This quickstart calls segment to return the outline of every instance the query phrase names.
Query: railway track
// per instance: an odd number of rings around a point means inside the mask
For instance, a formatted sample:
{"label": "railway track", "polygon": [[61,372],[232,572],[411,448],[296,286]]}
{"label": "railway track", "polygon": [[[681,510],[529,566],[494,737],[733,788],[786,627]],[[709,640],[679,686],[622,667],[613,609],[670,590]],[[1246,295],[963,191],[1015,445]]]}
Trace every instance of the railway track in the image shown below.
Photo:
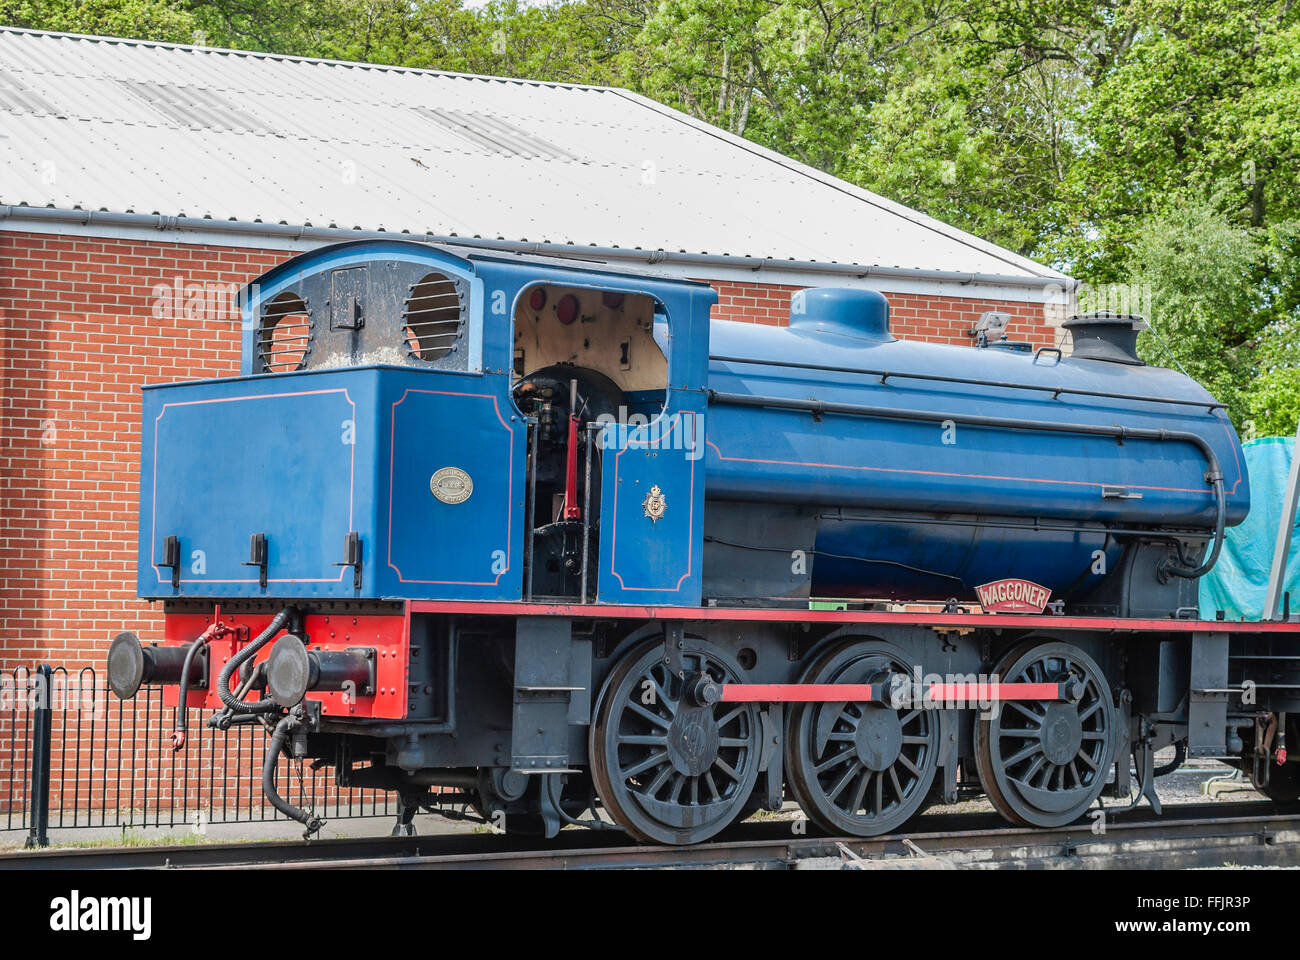
{"label": "railway track", "polygon": [[1109,815],[1105,833],[1095,834],[1089,821],[1051,830],[1010,827],[992,814],[937,814],[923,817],[906,831],[868,839],[796,834],[791,821],[775,820],[743,824],[714,841],[690,847],[669,848],[630,844],[624,834],[566,831],[552,841],[493,835],[455,835],[292,842],[187,845],[166,847],[72,849],[0,855],[0,870],[115,869],[498,869],[721,868],[807,869],[812,868],[894,869],[959,867],[981,869],[1178,868],[1236,866],[1300,866],[1300,810],[1262,802],[1167,805],[1164,817],[1154,817],[1148,809]]}

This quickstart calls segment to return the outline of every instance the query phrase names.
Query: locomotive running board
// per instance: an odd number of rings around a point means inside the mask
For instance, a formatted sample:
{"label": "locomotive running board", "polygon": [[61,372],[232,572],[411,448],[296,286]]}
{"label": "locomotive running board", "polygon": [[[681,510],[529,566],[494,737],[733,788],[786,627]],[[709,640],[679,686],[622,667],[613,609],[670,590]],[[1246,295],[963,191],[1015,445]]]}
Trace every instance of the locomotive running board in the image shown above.
{"label": "locomotive running board", "polygon": [[561,616],[575,619],[709,621],[921,626],[945,630],[982,629],[1049,630],[1057,632],[1087,631],[1113,633],[1137,633],[1186,634],[1198,631],[1258,634],[1300,634],[1300,621],[1225,621],[1015,614],[896,612],[853,610],[812,610],[794,607],[667,607],[643,605],[431,600],[409,600],[408,607],[411,613],[499,616]]}

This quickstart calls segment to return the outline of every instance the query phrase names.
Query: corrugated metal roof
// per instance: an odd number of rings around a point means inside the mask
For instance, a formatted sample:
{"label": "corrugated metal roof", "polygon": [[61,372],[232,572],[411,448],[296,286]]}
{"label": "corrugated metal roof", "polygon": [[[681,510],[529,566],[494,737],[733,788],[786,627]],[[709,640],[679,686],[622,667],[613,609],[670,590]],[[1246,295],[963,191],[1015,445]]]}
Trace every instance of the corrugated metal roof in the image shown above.
{"label": "corrugated metal roof", "polygon": [[493,78],[2,28],[0,34],[0,204],[344,228],[849,264],[993,276],[1061,278],[1055,271],[624,90]]}

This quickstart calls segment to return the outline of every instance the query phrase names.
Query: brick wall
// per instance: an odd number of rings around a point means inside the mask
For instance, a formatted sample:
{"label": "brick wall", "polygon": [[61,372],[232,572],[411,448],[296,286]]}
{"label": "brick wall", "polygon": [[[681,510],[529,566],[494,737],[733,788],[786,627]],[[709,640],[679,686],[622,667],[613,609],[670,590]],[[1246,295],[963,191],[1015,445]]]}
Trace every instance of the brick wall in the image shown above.
{"label": "brick wall", "polygon": [[[214,318],[204,297],[219,286],[245,283],[289,256],[279,251],[0,232],[0,497],[0,671],[41,660],[73,666],[100,664],[107,639],[120,629],[132,629],[148,640],[161,637],[161,615],[134,597],[140,384],[237,374],[239,350],[238,325],[230,315]],[[1046,345],[1052,336],[1034,305],[889,293],[896,336],[968,345],[967,331],[982,311],[997,309],[1014,314],[1010,337]],[[718,317],[763,323],[785,323],[793,286],[719,283]],[[155,286],[172,288],[177,277],[186,285],[164,311],[155,311]]]}
{"label": "brick wall", "polygon": [[226,375],[238,373],[238,323],[233,318],[213,319],[195,300],[181,300],[196,309],[154,317],[154,287],[182,276],[187,284],[242,284],[286,257],[280,252],[0,232],[0,497],[0,526],[0,670],[40,659],[67,664],[100,663],[106,639],[120,629],[134,629],[144,637],[159,638],[160,616],[134,598],[134,549],[138,484],[140,384]]}
{"label": "brick wall", "polygon": [[[1009,340],[1031,342],[1036,347],[1054,345],[1055,330],[1046,324],[1042,305],[976,298],[957,298],[929,295],[886,292],[890,307],[892,333],[898,338],[964,345],[973,344],[968,332],[982,313],[995,310],[1012,316],[1007,332]],[[746,321],[774,325],[785,325],[788,321],[790,296],[801,287],[759,283],[745,284],[714,282],[720,300],[713,315],[718,319]]]}

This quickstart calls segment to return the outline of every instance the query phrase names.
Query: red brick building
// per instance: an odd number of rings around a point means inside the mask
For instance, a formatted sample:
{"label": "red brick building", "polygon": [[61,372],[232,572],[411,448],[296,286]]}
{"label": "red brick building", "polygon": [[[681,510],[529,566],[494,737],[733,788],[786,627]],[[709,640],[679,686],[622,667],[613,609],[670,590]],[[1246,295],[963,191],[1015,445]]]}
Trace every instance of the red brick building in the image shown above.
{"label": "red brick building", "polygon": [[157,640],[162,616],[134,598],[140,384],[238,374],[239,320],[227,309],[229,292],[295,253],[326,242],[397,233],[513,251],[579,257],[705,280],[719,290],[718,318],[784,324],[792,291],[811,285],[866,286],[888,294],[895,336],[969,344],[975,322],[992,310],[1009,316],[1009,338],[1046,346],[1058,340],[1051,320],[1075,285],[1065,276],[626,91],[486,78],[0,29],[0,458],[3,534],[0,544],[0,671],[35,662],[99,664],[109,637],[123,628]]}

